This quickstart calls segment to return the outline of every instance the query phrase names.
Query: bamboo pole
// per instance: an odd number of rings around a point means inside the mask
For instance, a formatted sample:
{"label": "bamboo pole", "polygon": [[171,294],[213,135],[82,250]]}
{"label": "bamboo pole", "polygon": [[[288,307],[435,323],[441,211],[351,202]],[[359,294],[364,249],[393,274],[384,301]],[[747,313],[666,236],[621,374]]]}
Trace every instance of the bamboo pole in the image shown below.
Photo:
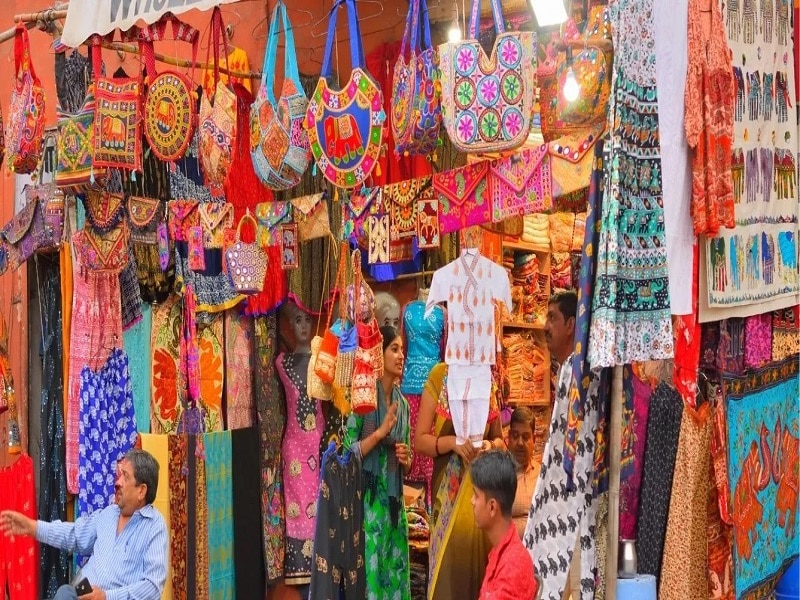
{"label": "bamboo pole", "polygon": [[14,22],[32,22],[43,21],[48,22],[53,20],[66,18],[67,14],[67,10],[65,8],[60,10],[55,8],[51,8],[34,13],[27,13],[19,14],[14,16]]}

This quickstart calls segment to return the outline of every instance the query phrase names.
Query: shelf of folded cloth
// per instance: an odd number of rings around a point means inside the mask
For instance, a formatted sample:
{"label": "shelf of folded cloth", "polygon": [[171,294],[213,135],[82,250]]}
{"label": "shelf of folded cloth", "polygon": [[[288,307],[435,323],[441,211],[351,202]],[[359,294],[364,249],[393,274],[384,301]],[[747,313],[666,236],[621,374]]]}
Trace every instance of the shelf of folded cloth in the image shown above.
{"label": "shelf of folded cloth", "polygon": [[528,326],[543,325],[546,314],[547,302],[549,295],[549,254],[517,249],[504,243],[502,264],[509,273],[511,284],[511,292],[513,308],[508,321]]}
{"label": "shelf of folded cloth", "polygon": [[504,329],[504,334],[502,339],[504,368],[503,372],[506,379],[507,401],[508,405],[549,405],[549,383],[550,361],[549,353],[544,342],[543,331],[533,331],[506,333]]}

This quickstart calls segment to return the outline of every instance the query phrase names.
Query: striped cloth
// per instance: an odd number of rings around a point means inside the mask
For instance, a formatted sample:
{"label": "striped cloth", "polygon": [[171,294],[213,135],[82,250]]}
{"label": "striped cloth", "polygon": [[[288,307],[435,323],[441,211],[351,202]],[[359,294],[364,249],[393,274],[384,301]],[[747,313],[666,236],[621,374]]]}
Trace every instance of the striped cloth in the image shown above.
{"label": "striped cloth", "polygon": [[232,458],[232,440],[230,431],[206,434],[203,438],[206,454],[206,483],[208,514],[208,530],[209,596],[210,600],[233,600],[235,596],[235,581],[233,539]]}

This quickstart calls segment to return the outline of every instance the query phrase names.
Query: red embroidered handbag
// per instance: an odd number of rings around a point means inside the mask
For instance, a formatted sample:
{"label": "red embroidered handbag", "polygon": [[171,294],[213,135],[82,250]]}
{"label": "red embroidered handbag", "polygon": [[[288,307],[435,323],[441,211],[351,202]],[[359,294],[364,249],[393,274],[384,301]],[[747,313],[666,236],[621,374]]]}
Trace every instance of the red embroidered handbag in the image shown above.
{"label": "red embroidered handbag", "polygon": [[433,177],[434,196],[438,199],[440,234],[453,232],[470,226],[479,225],[491,221],[491,204],[488,191],[487,178],[490,161],[480,161],[466,166],[437,173]]}
{"label": "red embroidered handbag", "polygon": [[45,125],[45,97],[44,90],[31,62],[31,55],[27,29],[21,21],[15,29],[15,75],[5,136],[7,142],[8,168],[17,173],[28,174],[35,171],[41,157]]}

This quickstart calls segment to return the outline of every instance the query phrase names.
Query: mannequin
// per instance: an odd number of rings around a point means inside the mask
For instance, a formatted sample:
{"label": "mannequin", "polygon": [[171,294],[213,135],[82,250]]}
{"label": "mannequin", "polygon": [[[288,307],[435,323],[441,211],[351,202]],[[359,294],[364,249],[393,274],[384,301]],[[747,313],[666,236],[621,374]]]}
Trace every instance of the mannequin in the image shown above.
{"label": "mannequin", "polygon": [[377,292],[375,296],[377,321],[380,327],[390,326],[399,331],[400,325],[401,307],[397,299],[390,292]]}
{"label": "mannequin", "polygon": [[312,317],[296,304],[288,302],[283,310],[294,335],[294,352],[280,354],[276,360],[276,370],[285,391],[287,414],[287,423],[282,447],[284,467],[283,473],[286,514],[286,551],[284,567],[284,580],[287,585],[304,585],[310,583],[313,542],[316,523],[316,507],[319,473],[319,446],[324,427],[324,421],[319,400],[308,398],[307,387],[307,377],[310,358],[310,341],[313,334]]}

